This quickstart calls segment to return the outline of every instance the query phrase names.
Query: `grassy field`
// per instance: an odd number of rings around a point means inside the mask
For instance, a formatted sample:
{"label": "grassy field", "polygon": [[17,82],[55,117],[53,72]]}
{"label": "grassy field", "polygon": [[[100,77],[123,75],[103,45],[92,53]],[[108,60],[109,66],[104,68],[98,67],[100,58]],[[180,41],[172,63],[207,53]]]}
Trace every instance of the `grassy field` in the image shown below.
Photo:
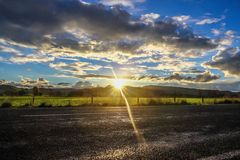
{"label": "grassy field", "polygon": [[[22,107],[26,107],[30,106],[37,107],[52,107],[73,106],[87,106],[85,105],[107,106],[111,105],[113,106],[120,105],[124,105],[124,101],[122,98],[118,97],[93,97],[93,99],[90,97],[51,97],[41,96],[35,97],[34,104],[31,96],[17,97],[12,97],[2,96],[4,97],[0,97],[0,106],[5,107],[16,107],[14,108]],[[129,97],[128,100],[130,105],[134,106],[141,105],[149,105],[170,104],[193,104],[197,105],[204,104],[214,104],[235,103],[240,103],[240,98],[203,98],[205,99],[199,98],[147,98],[143,98]]]}

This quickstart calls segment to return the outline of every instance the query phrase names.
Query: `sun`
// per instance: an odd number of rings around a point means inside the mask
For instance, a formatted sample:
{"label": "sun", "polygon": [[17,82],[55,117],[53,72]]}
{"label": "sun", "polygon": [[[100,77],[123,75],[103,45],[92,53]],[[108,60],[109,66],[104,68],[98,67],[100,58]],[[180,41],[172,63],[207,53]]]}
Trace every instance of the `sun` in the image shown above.
{"label": "sun", "polygon": [[118,89],[122,89],[123,88],[125,84],[125,80],[121,79],[116,79],[116,81],[115,79],[113,83],[115,88]]}

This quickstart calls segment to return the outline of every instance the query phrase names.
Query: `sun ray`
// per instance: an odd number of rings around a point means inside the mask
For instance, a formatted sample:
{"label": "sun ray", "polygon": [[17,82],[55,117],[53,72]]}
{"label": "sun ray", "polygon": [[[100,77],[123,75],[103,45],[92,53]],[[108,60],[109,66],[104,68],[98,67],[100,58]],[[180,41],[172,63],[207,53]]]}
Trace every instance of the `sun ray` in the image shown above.
{"label": "sun ray", "polygon": [[125,84],[125,80],[121,79],[115,79],[114,82],[114,87],[117,89],[122,89],[123,88]]}
{"label": "sun ray", "polygon": [[138,142],[143,143],[145,143],[146,142],[144,137],[143,136],[139,131],[135,123],[131,109],[131,108],[127,99],[122,89],[122,88],[124,84],[124,83],[119,80],[121,79],[118,79],[118,78],[113,68],[112,67],[112,72],[115,78],[115,81],[116,85],[114,84],[115,87],[120,90],[121,95],[123,98],[127,108],[129,118],[133,127],[135,134],[137,138]]}

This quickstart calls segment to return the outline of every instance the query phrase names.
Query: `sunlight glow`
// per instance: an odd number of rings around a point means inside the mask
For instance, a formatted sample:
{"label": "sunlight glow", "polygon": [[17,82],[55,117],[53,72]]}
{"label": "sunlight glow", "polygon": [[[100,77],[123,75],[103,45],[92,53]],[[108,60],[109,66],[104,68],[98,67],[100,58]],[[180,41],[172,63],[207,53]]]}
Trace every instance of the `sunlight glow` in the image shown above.
{"label": "sunlight glow", "polygon": [[146,144],[145,138],[143,136],[139,131],[135,123],[131,109],[131,108],[125,95],[123,91],[124,81],[123,82],[120,78],[119,80],[114,70],[113,69],[112,67],[112,72],[115,78],[115,82],[117,83],[114,83],[114,86],[118,89],[119,89],[120,92],[123,99],[124,99],[127,109],[130,121],[131,121],[135,134],[137,138],[138,142]]}
{"label": "sunlight glow", "polygon": [[123,88],[125,84],[125,80],[121,79],[115,79],[114,82],[114,86],[115,88],[120,90],[121,89]]}

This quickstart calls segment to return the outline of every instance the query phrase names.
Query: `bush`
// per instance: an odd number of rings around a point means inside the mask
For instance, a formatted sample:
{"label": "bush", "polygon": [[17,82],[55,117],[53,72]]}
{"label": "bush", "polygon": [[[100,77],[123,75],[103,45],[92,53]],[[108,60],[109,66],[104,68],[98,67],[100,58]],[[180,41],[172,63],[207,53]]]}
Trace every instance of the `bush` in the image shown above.
{"label": "bush", "polygon": [[156,101],[151,99],[148,103],[148,105],[157,105],[157,102]]}
{"label": "bush", "polygon": [[220,101],[216,103],[220,104],[232,104],[232,101],[225,99],[227,100]]}
{"label": "bush", "polygon": [[236,100],[235,100],[232,102],[236,104],[240,103],[240,101]]}
{"label": "bush", "polygon": [[48,104],[47,104],[44,102],[42,103],[37,107],[41,108],[45,108],[52,107],[52,105]]}
{"label": "bush", "polygon": [[168,105],[173,105],[175,103],[171,102],[166,102],[163,104]]}
{"label": "bush", "polygon": [[185,105],[189,104],[186,100],[182,100],[180,103],[181,105]]}
{"label": "bush", "polygon": [[227,99],[222,102],[225,104],[231,104],[234,103],[230,100],[227,100]]}
{"label": "bush", "polygon": [[32,106],[28,103],[25,104],[19,107],[22,108],[26,108]]}
{"label": "bush", "polygon": [[68,105],[56,106],[59,107],[72,107],[74,106],[70,104],[66,104]]}
{"label": "bush", "polygon": [[4,102],[1,104],[1,108],[9,108],[13,105],[9,102]]}

